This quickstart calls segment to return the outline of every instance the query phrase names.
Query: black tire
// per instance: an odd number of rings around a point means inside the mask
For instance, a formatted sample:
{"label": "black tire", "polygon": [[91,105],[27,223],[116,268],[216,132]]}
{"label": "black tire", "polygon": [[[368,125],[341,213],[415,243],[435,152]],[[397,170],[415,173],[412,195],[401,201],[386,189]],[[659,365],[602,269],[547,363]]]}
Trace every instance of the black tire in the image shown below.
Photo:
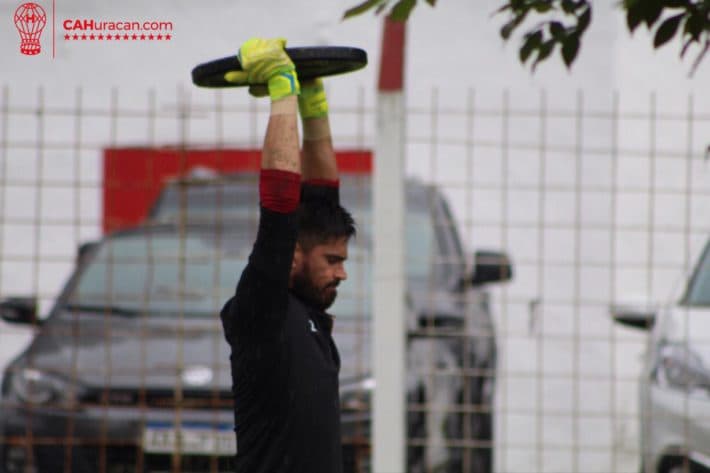
{"label": "black tire", "polygon": [[[333,46],[323,46],[321,47],[306,47],[286,48],[286,52],[294,62],[299,79],[304,80],[355,71],[367,65],[367,53],[360,48]],[[249,84],[239,84],[231,82],[227,82],[224,78],[225,73],[232,71],[238,71],[243,70],[237,56],[229,56],[197,65],[192,71],[192,80],[194,84],[202,87],[219,88],[244,86]]]}
{"label": "black tire", "polygon": [[491,473],[493,470],[493,448],[492,444],[493,438],[493,416],[489,413],[482,413],[473,416],[472,422],[475,434],[475,438],[490,445],[479,448],[474,451],[471,460],[471,473]]}
{"label": "black tire", "polygon": [[485,399],[483,387],[486,380],[473,378],[469,381],[473,384],[469,387],[470,399],[464,399],[464,392],[460,392],[457,401],[460,406],[472,405],[482,409],[477,412],[458,414],[453,414],[448,420],[446,429],[448,438],[456,440],[461,439],[469,439],[474,441],[475,446],[464,448],[451,448],[452,467],[448,471],[454,472],[477,473],[491,473],[493,469],[494,450],[493,445],[493,424],[492,399]]}
{"label": "black tire", "polygon": [[[427,430],[426,415],[420,411],[407,412],[407,439],[421,438],[425,438]],[[425,448],[421,446],[415,446],[409,445],[407,448],[407,468],[409,473],[417,473],[425,471]],[[426,402],[425,388],[420,384],[416,390],[409,393],[407,397],[408,403],[423,404]]]}

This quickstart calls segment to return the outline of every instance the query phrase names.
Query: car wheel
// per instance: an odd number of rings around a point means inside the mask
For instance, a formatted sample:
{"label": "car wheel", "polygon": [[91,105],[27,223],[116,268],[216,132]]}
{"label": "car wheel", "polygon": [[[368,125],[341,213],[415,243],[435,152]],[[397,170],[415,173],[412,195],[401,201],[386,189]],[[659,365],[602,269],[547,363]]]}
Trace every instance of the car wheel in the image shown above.
{"label": "car wheel", "polygon": [[454,471],[465,471],[473,473],[491,473],[493,465],[493,415],[491,407],[494,378],[485,377],[471,380],[472,384],[469,389],[470,396],[469,400],[464,400],[464,392],[460,393],[458,403],[463,406],[475,406],[479,412],[468,413],[458,416],[452,438],[469,439],[474,442],[474,447],[469,448],[458,454],[460,467]]}
{"label": "car wheel", "polygon": [[480,447],[475,449],[471,456],[471,472],[478,473],[491,473],[493,464],[493,447],[492,445],[493,435],[492,431],[493,427],[493,416],[489,413],[481,413],[473,416],[471,421],[474,438],[480,442]]}
{"label": "car wheel", "polygon": [[[407,434],[407,439],[418,439],[426,437],[426,417],[424,413],[420,411],[411,411],[407,413],[407,421],[408,425]],[[425,449],[421,446],[414,446],[410,445],[407,449],[407,459],[408,471],[411,473],[417,473],[425,471]],[[408,393],[408,403],[424,404],[426,399],[424,387],[420,385],[416,389]]]}

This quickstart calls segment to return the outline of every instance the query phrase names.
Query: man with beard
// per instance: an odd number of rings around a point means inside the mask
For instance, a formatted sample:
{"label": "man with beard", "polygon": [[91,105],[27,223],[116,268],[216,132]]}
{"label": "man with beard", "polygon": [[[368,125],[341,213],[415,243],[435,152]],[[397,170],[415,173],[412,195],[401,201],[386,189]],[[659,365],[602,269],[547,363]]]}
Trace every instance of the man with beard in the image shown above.
{"label": "man with beard", "polygon": [[[240,47],[240,61],[252,84],[268,84],[271,110],[263,147],[260,177],[261,212],[256,242],[233,296],[224,306],[221,316],[226,338],[230,345],[237,444],[236,473],[342,473],[338,376],[341,361],[331,335],[332,317],[324,311],[335,301],[338,284],[347,277],[344,267],[350,238],[355,232],[353,218],[339,203],[338,174],[331,138],[326,97],[321,80],[300,84],[293,64],[284,51],[285,39],[251,39]],[[299,151],[297,115],[300,110],[304,138],[302,158]],[[249,91],[254,95],[266,94],[266,89],[254,85]]]}

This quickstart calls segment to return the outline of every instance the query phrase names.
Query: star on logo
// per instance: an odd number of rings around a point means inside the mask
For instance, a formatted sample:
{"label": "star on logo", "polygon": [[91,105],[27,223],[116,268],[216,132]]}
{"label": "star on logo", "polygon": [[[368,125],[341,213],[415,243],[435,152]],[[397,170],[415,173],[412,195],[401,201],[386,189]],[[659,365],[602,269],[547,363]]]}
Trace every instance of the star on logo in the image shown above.
{"label": "star on logo", "polygon": [[70,36],[69,34],[65,34],[64,37],[65,40],[70,40]]}
{"label": "star on logo", "polygon": [[146,35],[145,34],[141,34],[140,37],[141,40],[145,40],[146,39]]}
{"label": "star on logo", "polygon": [[123,37],[124,40],[128,40],[129,39],[129,35],[128,34],[124,34]]}
{"label": "star on logo", "polygon": [[158,34],[157,36],[157,40],[162,40],[162,35]]}
{"label": "star on logo", "polygon": [[132,40],[137,40],[138,36],[135,34],[134,34],[131,36]]}
{"label": "star on logo", "polygon": [[106,35],[106,40],[111,40],[112,38],[112,36],[110,35]]}
{"label": "star on logo", "polygon": [[114,39],[119,40],[121,39],[121,36],[117,34],[115,36],[114,34]]}
{"label": "star on logo", "polygon": [[170,34],[166,34],[168,35],[165,35],[165,39],[168,40],[170,40],[172,36]]}
{"label": "star on logo", "polygon": [[78,34],[74,34],[73,37],[74,40],[78,40],[79,39],[79,35]]}
{"label": "star on logo", "polygon": [[92,33],[89,37],[90,40],[95,40],[96,38],[97,37],[93,34]]}
{"label": "star on logo", "polygon": [[103,34],[99,34],[98,36],[98,40],[103,40],[104,38]]}
{"label": "star on logo", "polygon": [[149,40],[153,40],[154,39],[154,35],[151,34],[148,36]]}
{"label": "star on logo", "polygon": [[81,37],[82,40],[86,40],[87,39],[87,35],[86,34],[82,34]]}

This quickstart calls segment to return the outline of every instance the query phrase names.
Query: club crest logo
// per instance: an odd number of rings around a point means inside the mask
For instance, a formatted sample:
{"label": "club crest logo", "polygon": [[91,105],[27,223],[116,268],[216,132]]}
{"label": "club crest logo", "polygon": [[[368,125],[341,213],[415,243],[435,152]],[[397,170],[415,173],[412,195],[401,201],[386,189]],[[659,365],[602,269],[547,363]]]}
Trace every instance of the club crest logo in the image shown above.
{"label": "club crest logo", "polygon": [[14,22],[20,36],[20,53],[27,55],[38,55],[41,51],[40,36],[45,27],[47,22],[47,18],[45,10],[38,4],[34,3],[24,3],[16,9],[14,16]]}

